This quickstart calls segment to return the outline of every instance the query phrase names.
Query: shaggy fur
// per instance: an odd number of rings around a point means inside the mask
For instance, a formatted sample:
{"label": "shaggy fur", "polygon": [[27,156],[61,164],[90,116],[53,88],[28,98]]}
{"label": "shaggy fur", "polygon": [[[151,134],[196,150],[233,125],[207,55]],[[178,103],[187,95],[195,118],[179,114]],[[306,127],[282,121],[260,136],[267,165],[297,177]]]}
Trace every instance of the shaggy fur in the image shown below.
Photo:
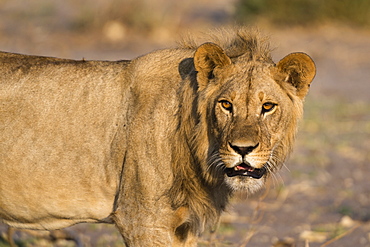
{"label": "shaggy fur", "polygon": [[195,246],[197,237],[207,228],[214,228],[232,193],[237,190],[246,190],[249,194],[261,188],[267,178],[280,168],[292,148],[298,120],[302,114],[303,101],[315,73],[314,62],[304,53],[292,53],[275,65],[271,59],[269,41],[257,32],[242,28],[232,28],[217,31],[204,37],[202,41],[191,39],[182,42],[178,48],[156,51],[130,61],[105,62],[97,61],[78,61],[0,53],[0,114],[0,217],[11,226],[36,229],[56,229],[82,222],[100,222],[115,223],[128,246]]}

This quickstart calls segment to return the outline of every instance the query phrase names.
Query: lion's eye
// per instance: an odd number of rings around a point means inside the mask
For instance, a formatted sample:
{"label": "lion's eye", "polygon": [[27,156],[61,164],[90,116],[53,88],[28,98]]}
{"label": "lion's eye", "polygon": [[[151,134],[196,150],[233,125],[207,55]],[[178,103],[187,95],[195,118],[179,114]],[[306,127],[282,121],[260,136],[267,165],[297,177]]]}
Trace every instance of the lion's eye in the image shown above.
{"label": "lion's eye", "polygon": [[262,111],[263,113],[270,112],[275,109],[276,104],[268,102],[269,103],[264,103],[262,106]]}
{"label": "lion's eye", "polygon": [[232,103],[230,103],[230,102],[226,100],[221,100],[223,101],[220,101],[221,106],[226,110],[228,111],[232,111]]}

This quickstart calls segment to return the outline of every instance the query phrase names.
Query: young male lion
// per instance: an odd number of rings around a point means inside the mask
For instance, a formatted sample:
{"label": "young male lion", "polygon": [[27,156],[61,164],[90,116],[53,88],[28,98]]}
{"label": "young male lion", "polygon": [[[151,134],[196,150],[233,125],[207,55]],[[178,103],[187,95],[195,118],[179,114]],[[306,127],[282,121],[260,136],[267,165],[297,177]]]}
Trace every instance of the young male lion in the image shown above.
{"label": "young male lion", "polygon": [[116,224],[127,246],[193,246],[203,230],[216,224],[234,190],[246,190],[251,193],[262,187],[266,179],[281,166],[291,149],[304,98],[315,75],[315,65],[309,56],[303,53],[291,53],[276,64],[271,59],[269,44],[255,32],[242,27],[217,32],[201,45],[188,42],[177,48],[156,51],[129,61],[78,61],[4,53],[0,53],[0,218],[13,227],[48,230],[62,228],[81,222],[103,222]]}

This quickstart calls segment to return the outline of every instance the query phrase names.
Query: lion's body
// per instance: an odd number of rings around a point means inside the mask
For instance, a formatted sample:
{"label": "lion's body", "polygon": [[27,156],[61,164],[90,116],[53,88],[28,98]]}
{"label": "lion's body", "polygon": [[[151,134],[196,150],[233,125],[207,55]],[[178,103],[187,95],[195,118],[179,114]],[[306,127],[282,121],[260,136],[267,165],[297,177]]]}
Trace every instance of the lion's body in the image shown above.
{"label": "lion's body", "polygon": [[[66,227],[81,222],[101,222],[116,223],[127,245],[138,246],[194,245],[196,237],[207,227],[215,225],[233,190],[246,189],[252,192],[260,188],[268,174],[280,166],[291,148],[297,121],[301,115],[303,98],[306,93],[300,86],[283,85],[288,69],[286,61],[275,67],[263,42],[255,34],[235,30],[242,34],[250,47],[232,48],[226,41],[219,45],[226,51],[226,55],[214,45],[207,44],[197,48],[190,45],[179,48],[157,51],[130,61],[105,62],[101,61],[77,61],[0,53],[0,218],[11,226],[36,229],[53,229]],[[250,164],[244,175],[232,170],[236,170],[235,152],[246,156],[242,165]],[[274,101],[274,112],[260,113],[260,101]],[[233,111],[225,107],[224,102],[233,103]],[[314,74],[311,67],[303,71]],[[308,85],[314,77],[309,74]],[[245,153],[247,144],[251,152]]]}

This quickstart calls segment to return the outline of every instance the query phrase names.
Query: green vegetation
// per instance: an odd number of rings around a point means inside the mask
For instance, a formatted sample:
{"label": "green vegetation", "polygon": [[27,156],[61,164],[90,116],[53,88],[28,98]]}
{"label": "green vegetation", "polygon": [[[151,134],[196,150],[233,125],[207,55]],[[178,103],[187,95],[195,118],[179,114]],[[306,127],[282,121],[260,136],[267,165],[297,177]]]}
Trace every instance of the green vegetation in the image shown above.
{"label": "green vegetation", "polygon": [[241,0],[238,2],[236,15],[239,20],[243,22],[254,22],[263,19],[275,25],[306,25],[319,24],[325,22],[336,22],[345,23],[358,26],[370,26],[370,1],[366,0],[343,0],[339,1],[335,0],[282,0],[278,1],[274,0]]}

